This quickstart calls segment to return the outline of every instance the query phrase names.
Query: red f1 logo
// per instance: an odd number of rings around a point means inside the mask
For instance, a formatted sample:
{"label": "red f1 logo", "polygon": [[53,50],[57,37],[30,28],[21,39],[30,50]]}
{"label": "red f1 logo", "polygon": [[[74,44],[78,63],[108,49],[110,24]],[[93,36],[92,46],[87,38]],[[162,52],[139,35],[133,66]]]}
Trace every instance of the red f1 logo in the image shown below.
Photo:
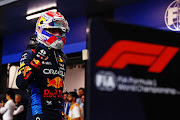
{"label": "red f1 logo", "polygon": [[161,73],[163,70],[168,64],[178,51],[180,49],[177,47],[166,46],[162,45],[154,44],[140,42],[127,40],[122,40],[117,42],[103,55],[103,56],[96,64],[97,67],[113,68],[117,69],[121,69],[125,68],[128,64],[138,65],[145,66],[149,66],[148,72]]}

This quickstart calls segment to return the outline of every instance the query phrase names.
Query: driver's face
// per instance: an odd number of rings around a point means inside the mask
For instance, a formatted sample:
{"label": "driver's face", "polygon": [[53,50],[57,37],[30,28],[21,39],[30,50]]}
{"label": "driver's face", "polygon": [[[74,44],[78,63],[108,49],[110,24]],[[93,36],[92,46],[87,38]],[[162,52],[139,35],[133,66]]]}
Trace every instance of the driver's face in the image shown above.
{"label": "driver's face", "polygon": [[61,36],[62,34],[62,30],[57,28],[51,28],[47,29],[52,35],[57,36]]}

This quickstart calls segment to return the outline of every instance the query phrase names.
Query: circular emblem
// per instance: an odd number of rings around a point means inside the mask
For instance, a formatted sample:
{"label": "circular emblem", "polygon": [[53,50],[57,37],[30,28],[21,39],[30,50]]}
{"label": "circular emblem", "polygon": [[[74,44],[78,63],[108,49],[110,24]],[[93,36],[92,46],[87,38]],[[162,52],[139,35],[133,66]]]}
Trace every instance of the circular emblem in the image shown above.
{"label": "circular emblem", "polygon": [[180,6],[180,0],[176,0],[174,1],[170,4],[166,10],[164,18],[165,19],[165,23],[168,28],[173,31],[180,31],[180,8],[179,10]]}

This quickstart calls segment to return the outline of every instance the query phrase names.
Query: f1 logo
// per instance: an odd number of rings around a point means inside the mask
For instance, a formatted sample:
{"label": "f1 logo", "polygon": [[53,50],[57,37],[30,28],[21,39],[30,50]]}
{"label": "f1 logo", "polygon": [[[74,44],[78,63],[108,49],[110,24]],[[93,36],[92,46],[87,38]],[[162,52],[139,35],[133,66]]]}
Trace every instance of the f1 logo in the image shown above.
{"label": "f1 logo", "polygon": [[129,64],[145,66],[149,66],[148,72],[151,72],[158,73],[162,72],[174,56],[175,56],[179,49],[178,47],[167,46],[155,44],[139,42],[135,41],[125,40],[121,40],[112,45],[112,46],[103,56],[96,64],[97,67],[113,68],[118,69],[123,69]]}

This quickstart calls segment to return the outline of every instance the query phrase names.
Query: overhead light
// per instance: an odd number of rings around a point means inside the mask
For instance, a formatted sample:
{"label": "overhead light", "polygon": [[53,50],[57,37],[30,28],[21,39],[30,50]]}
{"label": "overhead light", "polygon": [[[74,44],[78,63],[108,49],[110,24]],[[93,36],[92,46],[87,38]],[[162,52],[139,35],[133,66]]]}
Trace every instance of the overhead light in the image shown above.
{"label": "overhead light", "polygon": [[0,6],[1,6],[14,2],[19,0],[0,0]]}
{"label": "overhead light", "polygon": [[52,11],[56,11],[57,13],[57,9],[53,8],[53,9],[46,10],[48,9],[41,11],[30,14],[27,16],[26,17],[27,20],[29,20],[40,17],[43,12]]}
{"label": "overhead light", "polygon": [[[46,10],[51,8],[57,8],[57,4],[56,1],[53,2],[53,0],[51,0],[51,3],[44,3],[45,4],[37,5],[37,3],[35,3],[35,5],[32,5],[32,7],[28,8],[28,10],[27,10],[27,15],[32,14],[32,13],[38,12],[38,11]],[[33,7],[34,6],[34,7]]]}

